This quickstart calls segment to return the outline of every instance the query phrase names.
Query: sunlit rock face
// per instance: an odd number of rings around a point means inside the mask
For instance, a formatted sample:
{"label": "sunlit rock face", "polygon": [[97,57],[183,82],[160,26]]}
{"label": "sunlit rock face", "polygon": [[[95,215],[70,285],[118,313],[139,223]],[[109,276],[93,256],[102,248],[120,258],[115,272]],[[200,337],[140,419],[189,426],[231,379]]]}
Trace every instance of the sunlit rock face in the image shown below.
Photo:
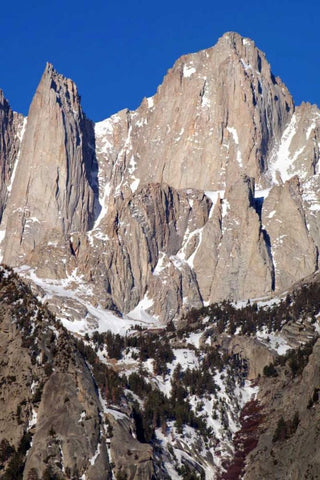
{"label": "sunlit rock face", "polygon": [[[127,313],[139,305],[166,322],[195,306],[227,298],[234,300],[274,295],[317,269],[320,238],[319,221],[319,109],[306,103],[296,108],[288,91],[279,78],[274,76],[264,55],[251,40],[229,31],[212,48],[181,57],[169,71],[153,97],[144,100],[136,111],[124,110],[95,125],[84,116],[75,84],[47,66],[33,100],[23,132],[3,130],[1,141],[11,143],[15,156],[4,151],[2,164],[16,170],[14,175],[3,174],[1,195],[4,212],[1,228],[3,260],[12,266],[29,265],[35,268],[40,278],[67,279],[75,271],[90,288],[92,302]],[[19,137],[23,141],[17,155]]]}
{"label": "sunlit rock face", "polygon": [[89,147],[90,135],[93,140],[93,126],[84,116],[75,84],[70,80],[56,73],[52,66],[48,63],[30,107],[15,174],[4,220],[7,233],[4,249],[4,261],[11,264],[17,263],[17,258],[22,258],[43,243],[60,238],[73,231],[85,232],[92,226],[94,214],[94,190],[93,186],[94,164],[94,153]]}

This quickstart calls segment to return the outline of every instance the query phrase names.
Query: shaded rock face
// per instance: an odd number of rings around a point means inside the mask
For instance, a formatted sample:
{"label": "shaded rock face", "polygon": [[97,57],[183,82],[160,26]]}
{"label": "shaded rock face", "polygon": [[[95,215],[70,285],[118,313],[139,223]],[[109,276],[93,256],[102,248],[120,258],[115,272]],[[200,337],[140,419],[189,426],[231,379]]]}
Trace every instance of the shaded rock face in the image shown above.
{"label": "shaded rock face", "polygon": [[[119,311],[130,312],[143,297],[153,301],[153,312],[164,320],[171,320],[179,313],[187,311],[191,306],[200,307],[203,301],[223,300],[227,292],[233,298],[271,294],[273,283],[273,266],[257,212],[254,207],[254,181],[244,175],[228,189],[223,200],[218,198],[214,205],[210,198],[197,190],[176,190],[164,184],[153,184],[140,188],[126,199],[119,197],[109,207],[107,219],[108,223],[98,225],[107,234],[103,242],[105,271],[100,275],[104,282],[107,277],[110,297]],[[87,248],[80,247],[77,262],[80,272],[97,271],[96,257],[88,255]],[[101,249],[101,236],[93,232],[91,239],[95,250]]]}
{"label": "shaded rock face", "polygon": [[266,366],[275,361],[276,354],[269,349],[261,342],[257,339],[238,335],[231,337],[226,337],[224,340],[223,345],[230,353],[238,355],[246,360],[248,364],[248,374],[247,376],[248,380],[256,380],[258,377],[263,375],[263,371]]}
{"label": "shaded rock face", "polygon": [[[211,200],[200,191],[178,191],[164,184],[152,184],[142,187],[125,199],[119,196],[115,198],[113,205],[109,207],[108,215],[99,226],[99,236],[90,235],[80,239],[80,246],[75,263],[88,282],[92,278],[102,298],[104,291],[104,299],[121,311],[131,311],[144,296],[152,299],[156,297],[155,308],[161,318],[173,318],[177,312],[184,308],[183,298],[189,297],[190,304],[201,306],[202,302],[195,275],[191,267],[185,260],[185,255],[191,256],[194,246],[188,248],[189,236],[194,237],[194,242],[199,243],[198,234],[208,220],[212,204]],[[103,249],[103,263],[98,252]],[[97,252],[97,255],[88,255],[88,251]],[[105,232],[103,237],[101,231]]]}
{"label": "shaded rock face", "polygon": [[296,281],[317,270],[320,239],[319,159],[320,113],[316,107],[305,103],[296,108],[289,93],[279,78],[274,77],[264,55],[251,40],[230,31],[220,39],[215,47],[181,57],[169,71],[154,96],[144,100],[135,112],[125,110],[94,126],[83,114],[75,84],[57,73],[51,65],[47,66],[31,105],[20,152],[15,161],[16,172],[8,200],[6,188],[1,190],[5,209],[0,229],[3,259],[10,265],[32,265],[40,277],[61,279],[76,270],[89,283],[94,293],[93,302],[128,313],[143,300],[147,300],[151,313],[166,321],[204,303],[225,299],[237,300],[271,295],[288,288]]}
{"label": "shaded rock face", "polygon": [[[261,426],[261,434],[257,446],[246,460],[246,471],[242,478],[249,480],[253,480],[257,478],[274,479],[278,480],[289,479],[297,480],[303,478],[314,479],[318,477],[320,459],[318,446],[319,430],[318,426],[319,422],[320,408],[318,397],[314,392],[318,392],[320,379],[319,374],[319,366],[320,344],[318,340],[314,346],[308,362],[300,378],[295,381],[291,381],[286,377],[272,378],[260,383],[260,397],[264,419]],[[281,417],[288,426],[294,418],[298,419],[294,428],[285,435],[281,435],[278,425]]]}
{"label": "shaded rock face", "polygon": [[0,417],[0,442],[5,440],[19,452],[21,448],[22,440],[32,442],[16,460],[15,469],[19,467],[24,479],[29,479],[30,471],[36,471],[38,478],[42,478],[48,467],[56,476],[68,471],[68,476],[81,477],[84,473],[88,479],[106,480],[111,478],[107,452],[105,450],[105,438],[102,409],[96,388],[90,371],[75,346],[74,342],[62,326],[56,323],[48,311],[41,306],[31,294],[27,287],[9,273],[1,270],[0,289],[1,326],[0,333],[1,366],[0,373],[2,385],[0,399],[1,410]]}
{"label": "shaded rock face", "polygon": [[115,420],[113,416],[109,414],[108,418],[112,429],[113,435],[111,445],[111,457],[115,460],[117,473],[120,477],[120,471],[124,478],[129,478],[133,480],[147,479],[151,479],[155,478],[153,464],[153,449],[151,445],[141,443],[133,437],[131,433],[132,429],[132,425],[127,417],[121,419]]}
{"label": "shaded rock face", "polygon": [[0,167],[1,171],[0,182],[0,219],[1,219],[6,203],[8,193],[8,189],[13,172],[15,163],[19,150],[20,143],[23,124],[23,116],[12,111],[7,100],[4,97],[2,90],[0,90]]}

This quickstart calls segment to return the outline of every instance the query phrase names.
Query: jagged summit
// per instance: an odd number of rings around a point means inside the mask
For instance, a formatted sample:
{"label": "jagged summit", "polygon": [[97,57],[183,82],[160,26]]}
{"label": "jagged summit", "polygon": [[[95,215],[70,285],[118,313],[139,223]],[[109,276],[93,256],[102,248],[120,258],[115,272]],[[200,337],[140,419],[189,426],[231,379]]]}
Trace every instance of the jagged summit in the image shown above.
{"label": "jagged summit", "polygon": [[42,76],[47,75],[51,77],[58,77],[62,80],[70,81],[70,82],[74,83],[73,81],[65,76],[61,73],[56,70],[54,66],[51,62],[47,61],[43,72]]}
{"label": "jagged summit", "polygon": [[228,31],[223,34],[217,41],[217,45],[221,43],[227,44],[234,48],[238,49],[240,45],[245,45],[249,50],[249,48],[258,49],[256,46],[255,42],[251,38],[243,36],[237,32],[233,31]]}
{"label": "jagged summit", "polygon": [[49,75],[53,72],[55,72],[56,74],[56,72],[52,63],[48,61],[47,60],[44,72],[45,74],[45,72],[49,74]]}
{"label": "jagged summit", "polygon": [[214,46],[208,48],[197,52],[184,55],[177,60],[176,64],[187,63],[192,59],[200,56],[204,64],[211,64],[216,58],[214,54],[219,52],[226,62],[234,62],[237,64],[237,57],[247,71],[251,70],[250,73],[258,75],[262,73],[262,68],[265,67],[265,74],[272,75],[269,63],[267,62],[265,53],[257,47],[254,41],[235,32],[230,31],[221,36],[218,41]]}
{"label": "jagged summit", "polygon": [[74,114],[83,115],[80,104],[80,97],[78,93],[76,84],[72,80],[57,72],[54,67],[51,63],[47,62],[39,84],[36,91],[36,95],[38,94],[44,98],[48,93],[48,91],[52,90],[56,92],[57,98],[57,102],[60,97],[62,102],[67,103],[67,108],[73,111]]}
{"label": "jagged summit", "polygon": [[54,241],[57,235],[64,235],[72,231],[86,231],[92,226],[94,212],[94,188],[93,183],[94,155],[88,144],[94,143],[92,124],[84,116],[75,84],[55,71],[51,64],[47,64],[30,107],[27,122],[22,140],[10,197],[7,206],[4,221],[7,231],[15,230],[16,234],[4,249],[4,261],[13,264],[18,253],[23,254],[33,249],[43,241]]}

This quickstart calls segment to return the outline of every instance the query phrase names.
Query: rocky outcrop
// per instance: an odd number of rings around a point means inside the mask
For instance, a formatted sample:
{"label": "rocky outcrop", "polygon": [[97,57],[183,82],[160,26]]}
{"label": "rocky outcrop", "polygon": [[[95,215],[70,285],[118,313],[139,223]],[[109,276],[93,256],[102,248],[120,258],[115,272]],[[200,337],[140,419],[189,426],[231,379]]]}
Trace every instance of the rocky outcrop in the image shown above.
{"label": "rocky outcrop", "polygon": [[[57,73],[48,63],[30,107],[27,125],[21,148],[11,193],[3,223],[7,233],[3,248],[3,260],[12,265],[18,264],[18,255],[28,254],[42,243],[46,244],[59,240],[72,231],[85,231],[91,228],[94,218],[95,186],[95,168],[93,125],[84,116],[75,84]],[[9,232],[15,232],[13,238]]]}
{"label": "rocky outcrop", "polygon": [[320,350],[320,344],[318,339],[302,375],[293,381],[287,376],[272,378],[260,382],[261,387],[260,397],[264,415],[264,420],[261,426],[261,433],[257,447],[246,460],[246,474],[242,477],[246,480],[252,480],[258,478],[281,480],[286,479],[292,479],[297,480],[302,478],[311,479],[317,478],[320,460],[319,453],[319,437],[318,426],[320,411],[318,396],[320,378],[318,369]]}
{"label": "rocky outcrop", "polygon": [[296,176],[289,180],[282,186],[275,186],[271,191],[263,205],[262,221],[270,242],[270,246],[273,263],[275,267],[275,285],[278,290],[283,291],[289,288],[295,281],[298,276],[302,278],[308,276],[318,268],[318,249],[309,233],[307,225],[306,217],[302,203],[300,179]]}
{"label": "rocky outcrop", "polygon": [[116,475],[122,475],[122,478],[129,478],[133,480],[148,479],[154,478],[153,455],[153,448],[150,444],[146,444],[141,443],[133,437],[132,432],[135,428],[130,421],[128,417],[120,413],[116,414],[120,417],[116,420],[112,414],[107,415],[112,429],[112,440],[110,449],[112,458],[115,462],[116,471]]}
{"label": "rocky outcrop", "polygon": [[230,354],[237,355],[246,360],[248,364],[248,374],[247,376],[248,380],[256,380],[258,377],[263,375],[263,371],[266,366],[274,362],[277,356],[275,352],[270,351],[268,347],[256,338],[252,338],[247,336],[235,335],[236,336],[221,338],[223,347],[227,349]]}
{"label": "rocky outcrop", "polygon": [[[208,300],[212,302],[228,298],[236,300],[240,298],[251,298],[272,293],[273,266],[268,252],[268,248],[262,232],[259,217],[254,204],[254,180],[244,177],[230,187],[226,192],[222,203],[221,222],[221,239],[217,249],[215,268],[212,272],[212,281]],[[203,251],[202,256],[203,263],[205,253]],[[202,248],[206,248],[205,243]]]}

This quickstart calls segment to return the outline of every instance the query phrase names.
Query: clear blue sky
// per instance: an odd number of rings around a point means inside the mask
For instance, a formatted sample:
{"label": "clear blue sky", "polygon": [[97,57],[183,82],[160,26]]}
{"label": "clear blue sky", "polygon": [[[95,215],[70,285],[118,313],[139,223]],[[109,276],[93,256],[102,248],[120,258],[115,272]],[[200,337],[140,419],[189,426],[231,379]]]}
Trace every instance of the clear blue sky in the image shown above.
{"label": "clear blue sky", "polygon": [[158,3],[147,0],[98,0],[12,1],[2,1],[0,16],[1,34],[0,51],[1,63],[0,86],[14,109],[26,114],[46,61],[52,62],[57,70],[75,81],[82,97],[82,104],[88,117],[96,121],[101,120],[123,108],[136,109],[143,97],[153,95],[167,70],[180,55],[212,46],[225,31],[235,31],[254,40],[257,46],[265,52],[275,75],[279,75],[286,84],[298,105],[303,100],[320,105],[320,38],[319,31],[320,3],[316,0],[254,1],[216,0],[164,0]]}

